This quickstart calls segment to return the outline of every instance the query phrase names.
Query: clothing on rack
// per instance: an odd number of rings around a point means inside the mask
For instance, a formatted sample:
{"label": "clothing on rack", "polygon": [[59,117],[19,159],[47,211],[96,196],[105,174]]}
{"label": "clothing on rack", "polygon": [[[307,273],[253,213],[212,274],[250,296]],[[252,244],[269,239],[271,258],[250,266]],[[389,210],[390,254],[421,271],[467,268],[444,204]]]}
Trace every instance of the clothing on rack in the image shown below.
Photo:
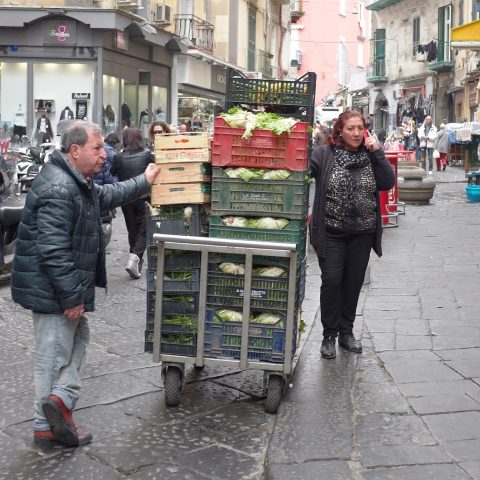
{"label": "clothing on rack", "polygon": [[74,115],[72,110],[67,106],[62,110],[59,121],[60,120],[65,120],[63,119],[71,120],[69,119],[73,120],[74,119]]}
{"label": "clothing on rack", "polygon": [[53,137],[53,130],[49,118],[45,114],[41,114],[43,115],[37,120],[36,129],[36,134],[37,142],[42,143],[50,142]]}

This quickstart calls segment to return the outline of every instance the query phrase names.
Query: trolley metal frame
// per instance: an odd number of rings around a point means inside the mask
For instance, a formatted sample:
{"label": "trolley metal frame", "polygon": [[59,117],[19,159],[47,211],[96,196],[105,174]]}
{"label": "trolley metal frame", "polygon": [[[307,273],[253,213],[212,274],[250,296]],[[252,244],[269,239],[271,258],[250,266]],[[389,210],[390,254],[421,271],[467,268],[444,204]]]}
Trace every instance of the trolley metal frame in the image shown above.
{"label": "trolley metal frame", "polygon": [[[192,364],[200,368],[206,365],[218,365],[235,367],[242,370],[255,369],[264,371],[264,387],[267,393],[267,401],[270,375],[279,375],[282,380],[282,393],[287,389],[289,376],[292,372],[293,351],[292,346],[295,321],[295,304],[297,261],[296,245],[292,243],[284,243],[240,240],[217,238],[154,234],[153,238],[154,244],[158,246],[157,271],[154,324],[153,351],[153,362],[162,362],[162,375],[164,379],[170,367],[177,367],[181,373],[179,389],[183,383],[185,364]],[[258,255],[285,258],[289,258],[289,273],[287,315],[285,329],[284,363],[271,363],[263,361],[248,360],[249,313],[250,309],[253,257]],[[204,352],[208,265],[208,256],[210,252],[245,255],[245,279],[243,291],[242,328],[240,359],[205,357]],[[163,281],[166,249],[172,249],[201,252],[199,306],[196,356],[173,355],[161,353],[162,319],[163,321],[162,303]]]}

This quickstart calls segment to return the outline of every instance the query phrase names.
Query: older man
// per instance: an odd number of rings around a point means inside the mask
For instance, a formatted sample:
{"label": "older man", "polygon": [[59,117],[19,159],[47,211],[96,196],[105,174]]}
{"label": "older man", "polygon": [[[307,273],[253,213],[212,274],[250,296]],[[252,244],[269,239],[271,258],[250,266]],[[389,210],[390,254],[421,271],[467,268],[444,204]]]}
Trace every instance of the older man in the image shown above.
{"label": "older man", "polygon": [[12,271],[11,287],[13,300],[32,312],[35,338],[35,354],[34,377],[35,387],[34,442],[41,444],[59,443],[68,446],[82,445],[90,442],[93,435],[74,425],[72,412],[79,398],[81,384],[80,371],[85,361],[86,348],[89,342],[89,324],[84,313],[94,311],[95,286],[106,287],[105,255],[101,225],[100,211],[109,210],[136,199],[148,192],[161,167],[150,164],[144,173],[129,180],[112,185],[99,186],[94,184],[92,176],[101,171],[106,159],[102,132],[96,124],[76,120],[62,133],[62,149],[54,151],[35,179],[27,196],[18,235]]}

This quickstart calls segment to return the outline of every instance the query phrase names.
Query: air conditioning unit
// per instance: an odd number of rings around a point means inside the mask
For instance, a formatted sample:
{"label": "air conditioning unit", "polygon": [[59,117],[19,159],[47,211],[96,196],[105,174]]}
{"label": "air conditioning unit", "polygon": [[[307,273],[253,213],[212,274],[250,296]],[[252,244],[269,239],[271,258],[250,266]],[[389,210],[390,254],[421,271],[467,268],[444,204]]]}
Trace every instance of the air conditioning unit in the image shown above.
{"label": "air conditioning unit", "polygon": [[155,23],[166,25],[171,23],[171,7],[167,5],[163,4],[158,4],[157,7],[155,17]]}

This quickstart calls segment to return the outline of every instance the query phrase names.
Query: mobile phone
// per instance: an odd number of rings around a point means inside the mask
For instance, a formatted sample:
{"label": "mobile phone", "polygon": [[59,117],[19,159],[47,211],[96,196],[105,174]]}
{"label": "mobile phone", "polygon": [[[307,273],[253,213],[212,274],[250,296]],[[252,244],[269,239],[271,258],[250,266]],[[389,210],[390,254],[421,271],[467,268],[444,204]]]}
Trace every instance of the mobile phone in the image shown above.
{"label": "mobile phone", "polygon": [[364,139],[368,139],[366,138],[370,137],[370,132],[366,129],[365,128],[363,132],[364,138]]}

